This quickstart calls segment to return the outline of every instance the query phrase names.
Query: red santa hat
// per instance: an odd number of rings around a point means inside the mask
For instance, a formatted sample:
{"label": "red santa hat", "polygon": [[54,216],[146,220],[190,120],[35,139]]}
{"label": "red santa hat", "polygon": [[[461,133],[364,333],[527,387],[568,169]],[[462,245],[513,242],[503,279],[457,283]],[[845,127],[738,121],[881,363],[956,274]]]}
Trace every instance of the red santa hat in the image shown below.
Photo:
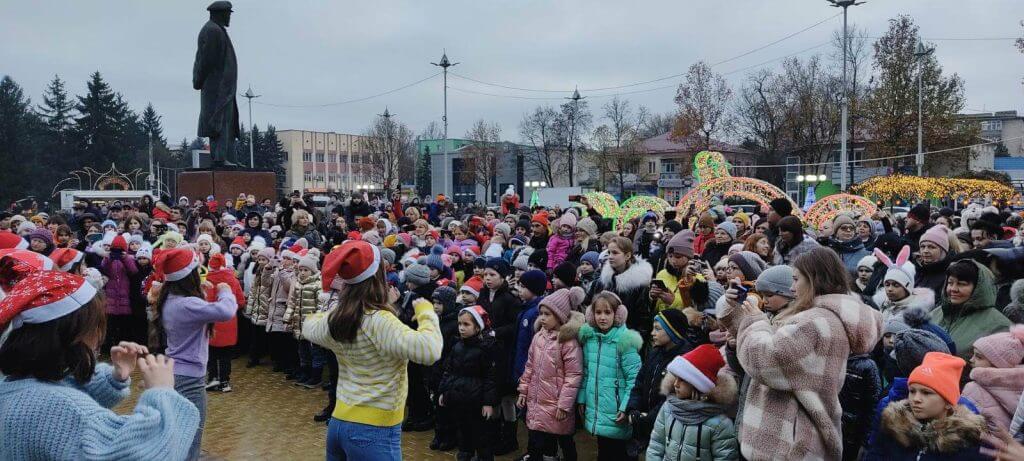
{"label": "red santa hat", "polygon": [[219,270],[223,268],[226,264],[226,260],[224,255],[220,253],[216,253],[210,256],[208,265],[211,270]]}
{"label": "red santa hat", "polygon": [[128,245],[126,240],[123,236],[119,234],[114,237],[110,245],[111,249],[117,249],[123,251],[128,251]]}
{"label": "red santa hat", "polygon": [[0,232],[0,249],[18,249],[25,250],[29,248],[28,242],[20,236],[11,232],[5,231]]}
{"label": "red santa hat", "polygon": [[0,251],[0,286],[3,290],[8,291],[12,289],[14,285],[29,274],[43,270],[49,270],[53,268],[53,262],[47,257],[28,250],[4,249]]}
{"label": "red santa hat", "polygon": [[50,257],[53,261],[59,271],[66,272],[70,271],[73,265],[83,260],[84,253],[72,248],[57,248],[51,253]]}
{"label": "red santa hat", "polygon": [[668,365],[667,370],[678,378],[690,383],[699,393],[708,393],[715,387],[717,380],[717,373],[725,364],[724,358],[717,348],[710,344],[703,344],[687,353],[676,357]]}
{"label": "red santa hat", "polygon": [[283,258],[289,258],[293,259],[297,261],[306,253],[306,249],[297,243],[288,248],[282,251],[280,256]]}
{"label": "red santa hat", "polygon": [[352,285],[365,281],[374,275],[380,266],[382,257],[378,248],[364,241],[358,240],[351,240],[345,242],[326,256],[322,269],[322,284],[324,291],[330,291],[332,283],[336,277],[344,284]]}
{"label": "red santa hat", "polygon": [[10,325],[13,330],[19,328],[24,324],[39,324],[60,318],[74,312],[91,301],[97,292],[96,288],[82,277],[69,273],[54,271],[36,271],[29,274],[17,283],[0,303],[0,329]]}
{"label": "red santa hat", "polygon": [[154,265],[156,270],[168,281],[176,281],[184,279],[187,276],[200,264],[200,255],[189,248],[176,248],[168,250],[162,251],[156,258]]}
{"label": "red santa hat", "polygon": [[481,330],[485,330],[489,328],[491,323],[489,317],[489,315],[483,307],[479,305],[468,307],[461,309],[459,315],[466,313],[472,316],[473,319]]}
{"label": "red santa hat", "polygon": [[236,236],[233,240],[229,246],[229,250],[236,248],[236,247],[243,251],[246,251],[247,247],[242,236]]}
{"label": "red santa hat", "polygon": [[482,280],[477,277],[473,277],[465,281],[465,282],[459,291],[465,291],[470,293],[479,298],[480,292],[483,288],[483,284]]}

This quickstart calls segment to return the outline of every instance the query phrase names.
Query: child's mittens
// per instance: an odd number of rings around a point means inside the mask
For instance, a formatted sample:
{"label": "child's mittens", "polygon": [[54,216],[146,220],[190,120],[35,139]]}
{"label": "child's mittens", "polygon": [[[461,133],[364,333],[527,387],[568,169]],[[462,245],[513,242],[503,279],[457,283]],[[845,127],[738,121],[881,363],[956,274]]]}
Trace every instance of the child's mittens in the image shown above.
{"label": "child's mittens", "polygon": [[427,312],[433,313],[433,304],[429,301],[424,298],[419,298],[412,302],[412,306],[417,317],[423,315]]}
{"label": "child's mittens", "polygon": [[692,307],[688,307],[683,309],[683,313],[686,317],[690,326],[696,327],[700,327],[703,319],[703,314]]}

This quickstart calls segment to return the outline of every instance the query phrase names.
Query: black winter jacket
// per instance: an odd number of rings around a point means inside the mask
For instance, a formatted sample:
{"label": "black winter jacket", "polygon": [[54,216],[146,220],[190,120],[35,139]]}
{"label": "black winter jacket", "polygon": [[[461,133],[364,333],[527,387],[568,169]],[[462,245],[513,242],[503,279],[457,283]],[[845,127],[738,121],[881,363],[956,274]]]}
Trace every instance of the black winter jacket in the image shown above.
{"label": "black winter jacket", "polygon": [[922,287],[931,289],[935,294],[935,299],[939,299],[944,289],[946,281],[946,271],[950,263],[950,259],[948,255],[947,257],[937,262],[930,264],[918,264],[916,268],[915,279],[915,287]]}
{"label": "black winter jacket", "polygon": [[488,330],[481,335],[460,340],[454,344],[445,363],[443,376],[440,383],[439,392],[446,407],[470,409],[488,405],[495,406],[500,402],[495,377],[496,370],[495,357],[495,341]]}
{"label": "black winter jacket", "polygon": [[433,393],[437,392],[444,374],[446,361],[450,354],[453,347],[459,339],[458,326],[458,315],[462,306],[457,305],[450,311],[443,312],[439,317],[439,325],[443,341],[442,358],[430,366],[428,373],[428,387]]}
{"label": "black winter jacket", "polygon": [[495,299],[491,300],[491,291],[486,285],[479,295],[478,303],[488,313],[496,341],[497,361],[498,369],[497,374],[500,396],[515,393],[517,383],[511,383],[507,372],[511,369],[511,355],[514,348],[516,332],[518,328],[517,321],[522,305],[521,301],[511,293],[506,283],[493,294]]}
{"label": "black winter jacket", "polygon": [[862,355],[853,355],[848,358],[846,374],[844,384],[839,393],[839,400],[842,411],[843,460],[856,460],[858,453],[869,428],[874,411],[881,394],[881,382],[878,366],[867,353]]}
{"label": "black winter jacket", "polygon": [[634,433],[641,439],[649,436],[661,407],[666,398],[661,392],[661,382],[665,375],[667,366],[674,358],[691,350],[693,346],[687,343],[672,345],[666,348],[652,347],[643,363],[631,392],[626,412],[631,416],[631,420],[634,425]]}

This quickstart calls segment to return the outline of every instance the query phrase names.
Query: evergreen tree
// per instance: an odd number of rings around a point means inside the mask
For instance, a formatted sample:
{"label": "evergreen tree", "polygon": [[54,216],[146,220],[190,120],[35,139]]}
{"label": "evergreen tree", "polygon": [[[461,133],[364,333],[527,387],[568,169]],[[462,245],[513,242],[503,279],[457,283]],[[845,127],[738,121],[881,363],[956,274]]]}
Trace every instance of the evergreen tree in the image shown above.
{"label": "evergreen tree", "polygon": [[117,161],[116,152],[122,147],[118,145],[120,132],[117,118],[123,114],[118,114],[118,99],[98,71],[92,74],[88,83],[86,95],[77,97],[78,101],[76,108],[80,115],[75,119],[75,130],[77,145],[80,154],[79,158],[82,165],[104,170]]}
{"label": "evergreen tree", "polygon": [[31,100],[25,96],[23,90],[10,76],[4,76],[0,81],[0,160],[6,167],[0,169],[0,199],[5,207],[10,201],[20,199],[32,193],[33,189],[27,186],[39,187],[42,183],[32,180],[32,175],[38,167],[37,162],[33,162],[34,155],[33,130],[38,129],[38,121],[31,109]]}
{"label": "evergreen tree", "polygon": [[147,140],[151,140],[155,149],[157,146],[167,148],[167,141],[163,136],[161,120],[162,116],[158,115],[153,106],[152,103],[148,103],[141,117],[141,123],[143,131],[148,134]]}
{"label": "evergreen tree", "polygon": [[431,167],[431,154],[429,146],[425,146],[422,153],[420,155],[417,163],[416,172],[417,195],[422,197],[431,195],[432,186]]}
{"label": "evergreen tree", "polygon": [[64,82],[56,74],[43,95],[43,104],[37,106],[37,112],[42,119],[49,135],[57,139],[60,144],[65,143],[73,126],[73,117],[72,112],[76,107],[66,92]]}
{"label": "evergreen tree", "polygon": [[284,194],[285,173],[283,153],[284,149],[282,144],[276,134],[276,130],[274,126],[268,125],[267,130],[262,137],[258,137],[258,132],[254,126],[254,136],[257,140],[255,145],[254,160],[255,168],[270,170],[274,172],[276,177],[275,186],[279,193]]}

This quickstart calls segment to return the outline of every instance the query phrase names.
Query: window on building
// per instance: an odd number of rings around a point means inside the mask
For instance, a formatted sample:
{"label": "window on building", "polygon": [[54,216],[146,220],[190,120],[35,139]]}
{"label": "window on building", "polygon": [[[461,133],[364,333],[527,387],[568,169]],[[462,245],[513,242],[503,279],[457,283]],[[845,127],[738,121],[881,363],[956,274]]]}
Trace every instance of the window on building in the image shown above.
{"label": "window on building", "polygon": [[328,155],[328,162],[331,163],[336,163],[337,161],[337,154],[333,154],[333,153]]}
{"label": "window on building", "polygon": [[648,164],[647,174],[652,174],[656,173],[657,165],[657,163],[653,161],[649,161]]}
{"label": "window on building", "polygon": [[668,161],[662,160],[661,163],[662,169],[662,173],[675,173],[679,165],[673,161]]}
{"label": "window on building", "polygon": [[316,160],[318,163],[322,163],[325,161],[325,157],[323,153],[317,153],[316,156]]}
{"label": "window on building", "polygon": [[308,152],[304,152],[303,155],[303,161],[306,162],[311,162],[312,160],[312,153]]}
{"label": "window on building", "polygon": [[310,182],[314,179],[313,178],[312,172],[307,172],[309,171],[305,172],[304,173],[304,181],[309,182]]}
{"label": "window on building", "polygon": [[288,160],[288,152],[286,151],[282,151],[281,153],[283,161],[287,162]]}
{"label": "window on building", "polygon": [[1002,120],[992,120],[988,121],[981,121],[981,131],[1002,131],[1002,124],[1003,124]]}

